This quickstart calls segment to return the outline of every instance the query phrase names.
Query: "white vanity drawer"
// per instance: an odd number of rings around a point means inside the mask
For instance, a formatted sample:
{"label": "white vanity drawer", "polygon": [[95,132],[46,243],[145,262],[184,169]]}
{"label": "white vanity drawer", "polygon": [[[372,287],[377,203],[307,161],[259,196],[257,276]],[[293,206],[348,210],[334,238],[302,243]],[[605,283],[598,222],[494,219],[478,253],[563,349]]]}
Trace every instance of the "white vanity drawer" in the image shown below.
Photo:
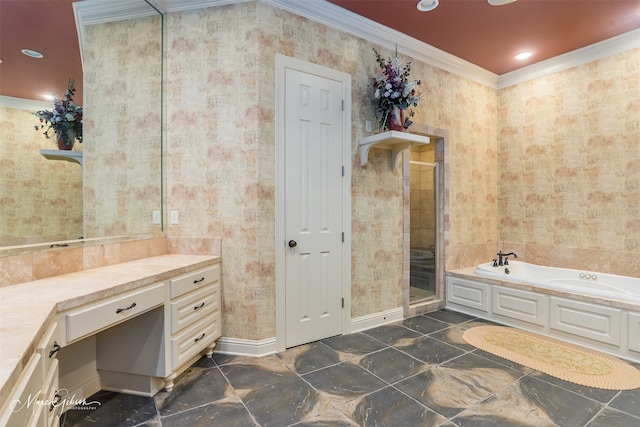
{"label": "white vanity drawer", "polygon": [[0,415],[0,426],[5,427],[35,425],[40,419],[40,412],[41,408],[35,398],[40,394],[43,379],[41,364],[42,362],[40,354],[34,353],[23,370],[19,378],[11,392],[6,402],[4,402]]}
{"label": "white vanity drawer", "polygon": [[126,320],[163,304],[164,300],[164,283],[155,285],[105,299],[65,313],[67,341],[70,342],[88,335],[92,334]]}
{"label": "white vanity drawer", "polygon": [[170,303],[171,333],[173,335],[185,327],[195,322],[209,314],[219,309],[220,293],[220,287],[219,283],[214,283],[206,286],[183,296],[175,300]]}
{"label": "white vanity drawer", "polygon": [[215,265],[217,266],[210,267],[172,279],[170,282],[170,298],[172,299],[187,293],[218,280],[220,277],[220,265]]}
{"label": "white vanity drawer", "polygon": [[61,332],[57,322],[53,322],[48,329],[38,345],[36,351],[41,355],[43,371],[43,377],[46,377],[54,361],[57,357],[58,351],[61,348],[59,343],[60,341],[60,334]]}
{"label": "white vanity drawer", "polygon": [[[51,369],[48,376],[46,378],[42,388],[44,394],[41,398],[45,400],[46,404],[43,407],[43,412],[45,415],[45,426],[52,427],[54,423],[59,417],[65,405],[63,393],[59,388],[59,380],[58,373],[59,367],[57,359],[54,359],[51,365]],[[68,406],[66,409],[70,409]]]}
{"label": "white vanity drawer", "polygon": [[220,312],[217,311],[191,326],[181,333],[176,336],[171,338],[171,356],[172,370],[175,370],[205,348],[220,335]]}

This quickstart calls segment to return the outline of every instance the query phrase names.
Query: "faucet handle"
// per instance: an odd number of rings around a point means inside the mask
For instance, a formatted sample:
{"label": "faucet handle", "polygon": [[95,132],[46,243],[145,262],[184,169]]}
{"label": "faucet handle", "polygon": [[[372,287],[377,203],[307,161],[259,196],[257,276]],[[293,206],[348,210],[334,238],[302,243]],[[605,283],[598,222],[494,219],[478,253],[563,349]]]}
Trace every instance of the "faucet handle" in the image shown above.
{"label": "faucet handle", "polygon": [[503,265],[505,266],[509,265],[508,262],[508,257],[505,257]]}
{"label": "faucet handle", "polygon": [[493,259],[493,267],[498,267],[497,259]]}

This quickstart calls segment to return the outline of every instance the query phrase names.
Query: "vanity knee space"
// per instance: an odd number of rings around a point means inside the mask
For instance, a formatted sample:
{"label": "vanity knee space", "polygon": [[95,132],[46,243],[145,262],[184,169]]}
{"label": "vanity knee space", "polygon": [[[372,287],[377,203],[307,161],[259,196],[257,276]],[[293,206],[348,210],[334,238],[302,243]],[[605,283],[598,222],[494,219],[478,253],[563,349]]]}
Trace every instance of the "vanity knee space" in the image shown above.
{"label": "vanity knee space", "polygon": [[[65,372],[61,382],[79,395],[86,396],[101,390],[106,390],[141,395],[152,396],[163,388],[171,390],[174,378],[189,367],[204,354],[211,356],[216,341],[221,335],[220,285],[220,265],[214,265],[156,283],[116,297],[98,301],[58,315],[58,320],[66,325],[66,343],[70,347],[63,350]],[[70,353],[90,354],[84,359]],[[79,368],[73,369],[74,363]]]}

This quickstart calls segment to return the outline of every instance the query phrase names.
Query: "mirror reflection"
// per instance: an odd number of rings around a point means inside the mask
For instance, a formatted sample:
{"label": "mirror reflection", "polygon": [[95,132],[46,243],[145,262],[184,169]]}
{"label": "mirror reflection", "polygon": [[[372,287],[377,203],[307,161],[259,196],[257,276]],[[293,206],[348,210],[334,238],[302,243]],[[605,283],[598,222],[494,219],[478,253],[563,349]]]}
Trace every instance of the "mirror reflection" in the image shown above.
{"label": "mirror reflection", "polygon": [[[67,76],[82,82],[82,99],[75,99],[84,108],[83,143],[74,145],[74,154],[82,156],[82,165],[76,160],[60,157],[42,155],[41,151],[56,151],[55,140],[47,139],[34,127],[38,122],[32,111],[52,108],[52,103],[0,95],[0,250],[23,245],[81,239],[103,238],[113,236],[144,237],[162,235],[161,212],[162,104],[162,15],[143,0],[128,0],[126,10],[95,13],[98,1],[87,0],[74,3],[82,60],[83,76]],[[66,88],[66,80],[56,95],[62,97]],[[42,33],[39,37],[53,37]]]}

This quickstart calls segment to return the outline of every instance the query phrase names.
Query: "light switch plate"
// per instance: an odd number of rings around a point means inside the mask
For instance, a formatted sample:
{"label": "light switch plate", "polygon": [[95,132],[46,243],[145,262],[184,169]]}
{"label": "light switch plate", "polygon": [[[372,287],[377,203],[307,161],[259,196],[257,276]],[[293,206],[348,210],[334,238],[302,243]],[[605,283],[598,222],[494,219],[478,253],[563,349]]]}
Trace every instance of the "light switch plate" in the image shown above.
{"label": "light switch plate", "polygon": [[177,224],[179,224],[179,211],[175,210],[172,210],[170,213],[170,223],[174,225]]}
{"label": "light switch plate", "polygon": [[366,120],[365,123],[365,131],[370,132],[372,132],[372,122],[370,120]]}
{"label": "light switch plate", "polygon": [[161,224],[161,214],[159,210],[154,210],[153,212],[152,219],[152,223],[155,224]]}

